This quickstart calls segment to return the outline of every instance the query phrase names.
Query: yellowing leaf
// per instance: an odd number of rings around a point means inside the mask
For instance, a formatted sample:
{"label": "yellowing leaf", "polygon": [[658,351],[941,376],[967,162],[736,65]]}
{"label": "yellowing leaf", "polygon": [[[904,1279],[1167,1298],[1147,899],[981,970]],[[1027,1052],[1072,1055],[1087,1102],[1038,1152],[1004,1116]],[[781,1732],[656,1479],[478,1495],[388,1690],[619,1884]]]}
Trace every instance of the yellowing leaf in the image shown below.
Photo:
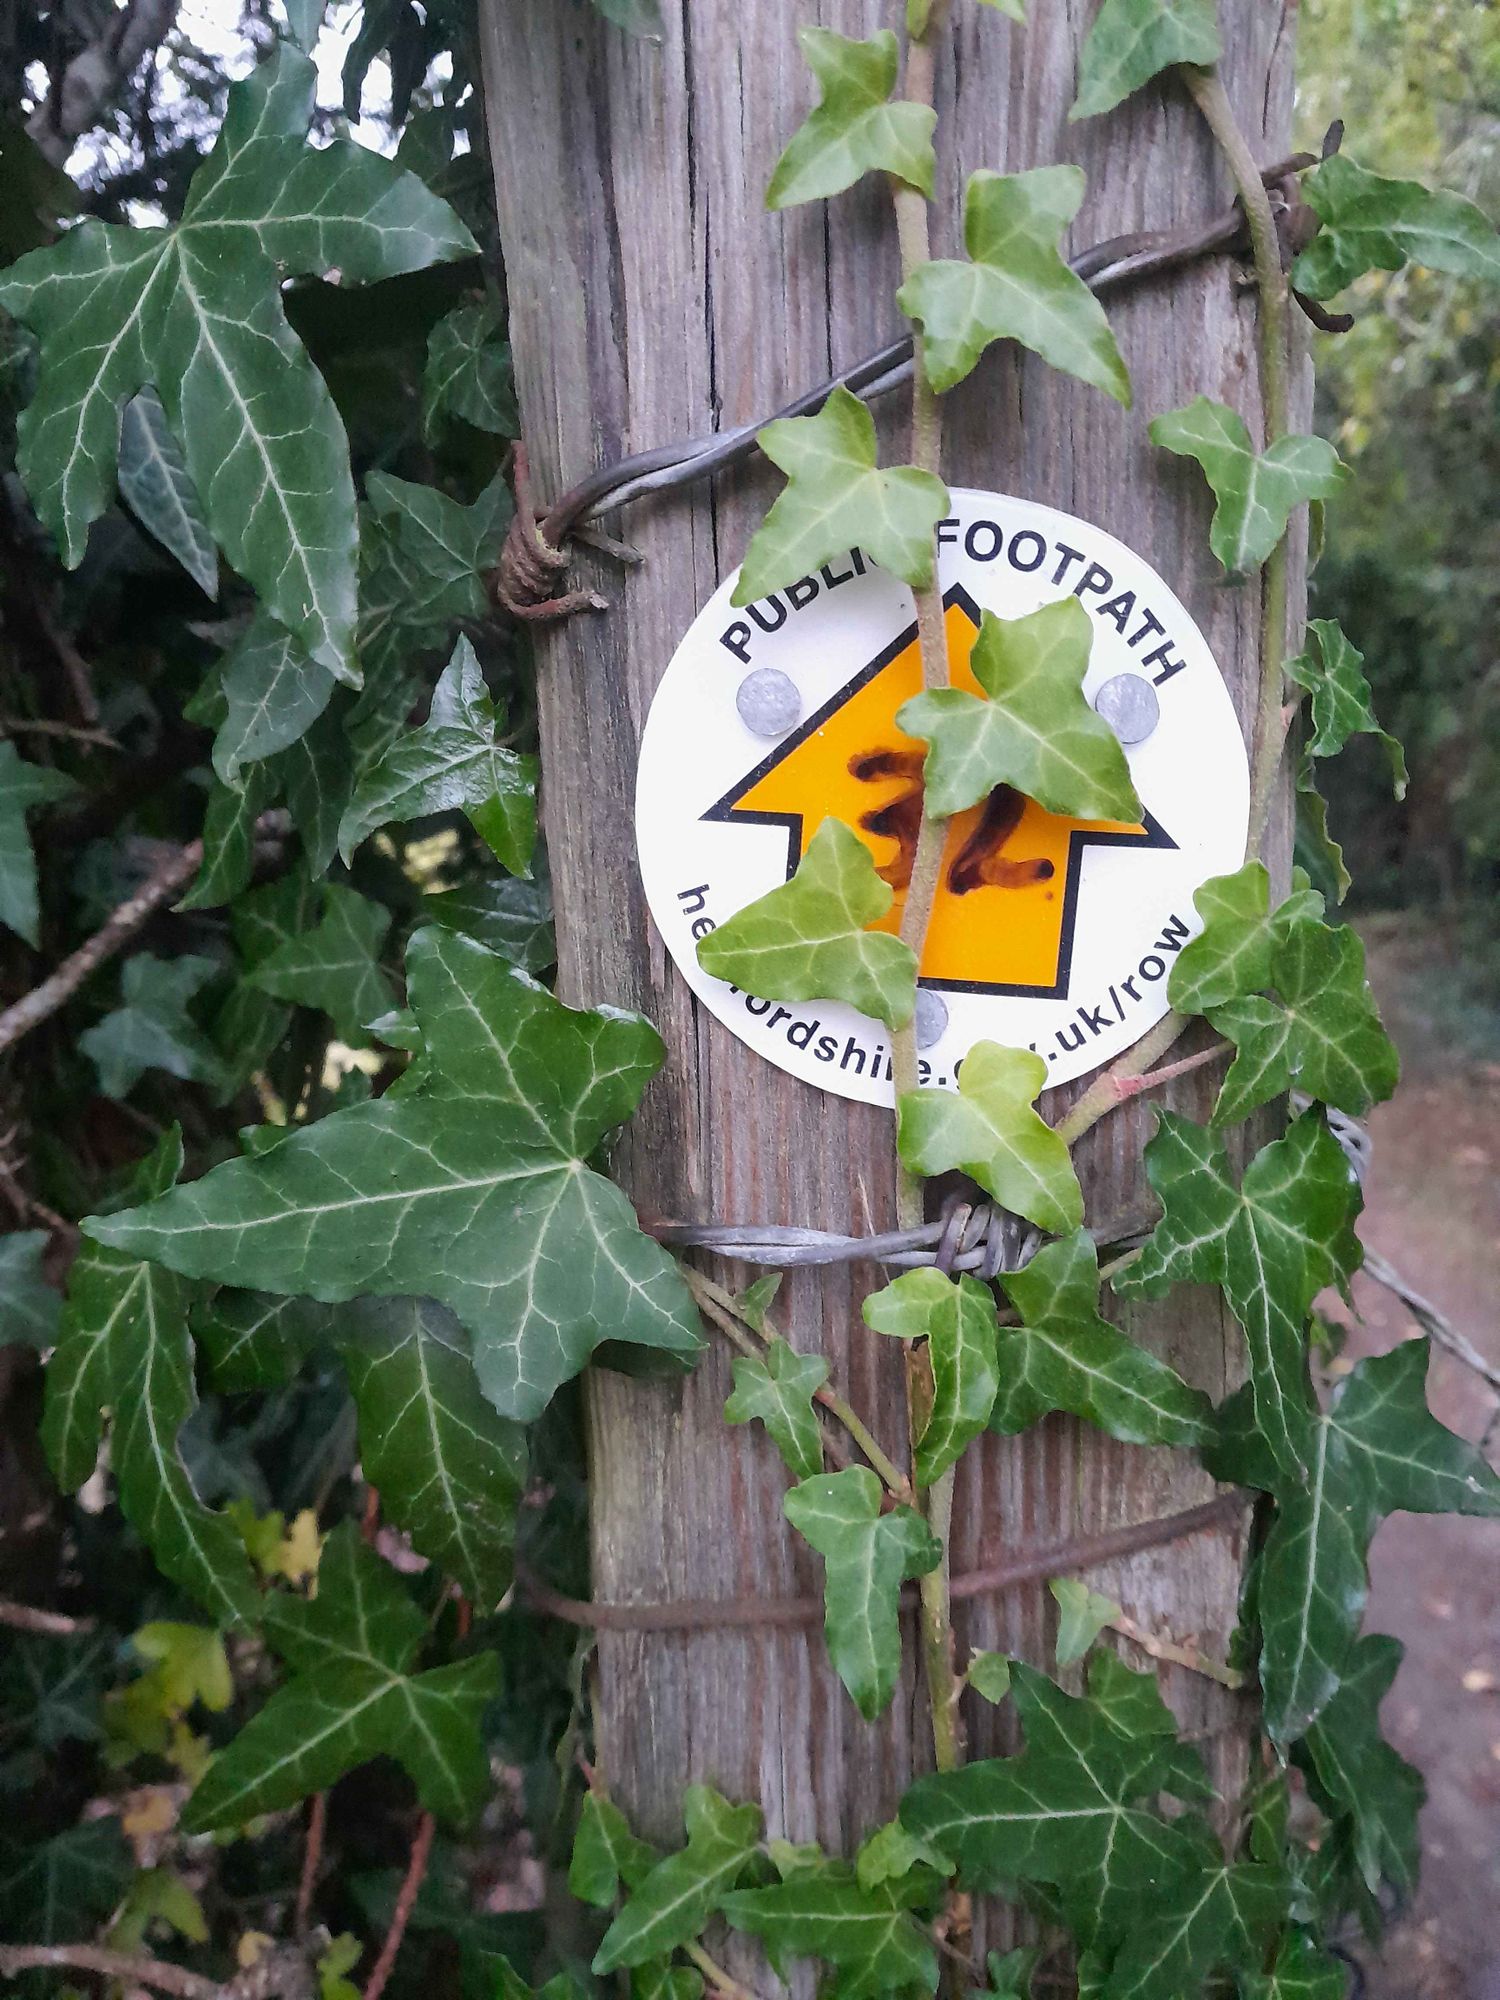
{"label": "yellowing leaf", "polygon": [[157,1663],[156,1672],[166,1713],[185,1713],[197,1700],[213,1713],[227,1710],[233,1697],[233,1682],[222,1635],[211,1628],[160,1621],[141,1626],[132,1636],[132,1645],[142,1656]]}
{"label": "yellowing leaf", "polygon": [[1153,419],[1148,431],[1153,442],[1166,450],[1194,458],[1202,467],[1217,500],[1210,532],[1210,548],[1231,576],[1258,568],[1283,538],[1294,509],[1304,502],[1334,498],[1349,474],[1328,441],[1307,435],[1276,438],[1264,454],[1256,454],[1245,421],[1232,409],[1200,396],[1182,409]]}
{"label": "yellowing leaf", "polygon": [[932,145],[935,114],[930,107],[890,99],[900,67],[896,35],[884,29],[868,40],[854,40],[820,27],[802,27],[798,34],[799,46],[819,85],[821,101],[786,147],[776,165],[766,195],[767,206],[774,210],[837,194],[871,170],[886,171],[931,196],[936,168]]}
{"label": "yellowing leaf", "polygon": [[840,385],[814,416],[777,420],[757,435],[762,450],[788,477],[788,483],[750,543],[733,595],[734,604],[741,607],[809,573],[855,546],[914,588],[929,584],[934,571],[934,529],[948,509],[948,490],[940,479],[912,467],[878,468],[874,419],[864,403]]}
{"label": "yellowing leaf", "polygon": [[895,897],[879,876],[869,850],[851,829],[836,819],[825,817],[791,879],[745,907],[698,942],[698,959],[704,970],[758,997],[784,1000],[839,999],[896,1029],[911,1019],[916,999],[916,958],[910,947],[898,938],[867,928],[887,914]]}
{"label": "yellowing leaf", "polygon": [[1048,1076],[1045,1059],[1036,1053],[979,1041],[963,1061],[957,1093],[928,1087],[905,1093],[898,1102],[898,1149],[908,1169],[929,1178],[955,1169],[967,1173],[1008,1209],[1052,1232],[1076,1229],[1082,1219],[1082,1197],[1066,1145],[1032,1108]]}
{"label": "yellowing leaf", "polygon": [[1081,206],[1086,184],[1082,170],[1072,166],[1055,166],[1008,176],[981,170],[970,177],[966,191],[964,233],[969,260],[939,260],[919,266],[897,294],[901,309],[922,326],[925,364],[934,389],[944,392],[969,375],[987,346],[1000,339],[1015,340],[1057,368],[1098,387],[1129,408],[1131,387],[1103,309],[1086,284],[1068,267],[1059,250],[1059,240]]}
{"label": "yellowing leaf", "polygon": [[986,699],[956,688],[925,691],[905,702],[897,713],[899,727],[929,744],[923,775],[927,809],[945,818],[980,801],[998,785],[1007,784],[1053,813],[1083,818],[1138,822],[1142,812],[1118,738],[1081,693],[1092,644],[1093,622],[1076,597],[1069,596],[1013,621],[1002,620],[986,610],[970,661]]}

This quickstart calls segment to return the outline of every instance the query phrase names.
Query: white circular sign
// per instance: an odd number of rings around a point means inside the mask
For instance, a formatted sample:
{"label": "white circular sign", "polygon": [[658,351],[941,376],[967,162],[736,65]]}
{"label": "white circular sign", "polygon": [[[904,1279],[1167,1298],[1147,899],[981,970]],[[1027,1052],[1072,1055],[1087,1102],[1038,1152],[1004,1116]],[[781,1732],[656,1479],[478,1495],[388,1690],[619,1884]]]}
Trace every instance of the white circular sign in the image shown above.
{"label": "white circular sign", "polygon": [[[983,610],[1012,620],[1071,593],[1093,614],[1094,642],[1084,692],[1120,735],[1146,816],[1135,826],[1061,819],[1004,788],[951,822],[925,955],[917,1027],[925,1082],[953,1088],[963,1057],[979,1039],[1038,1050],[1057,1084],[1087,1073],[1127,1049],[1166,1012],[1169,966],[1198,927],[1191,896],[1206,879],[1241,865],[1248,819],[1248,762],[1230,695],[1202,634],[1162,579],[1134,552],[1088,523],[1021,499],[960,489],[937,533],[952,678],[979,693],[967,661]],[[898,926],[920,792],[921,747],[895,727],[896,710],[922,684],[912,592],[856,551],[743,610],[731,606],[735,577],[726,578],[682,640],[659,685],[642,740],[636,806],[638,854],[649,907],[678,969],[709,1010],[762,1056],[822,1089],[876,1104],[892,1101],[889,1031],[842,1002],[768,1002],[701,971],[696,943],[718,924],[792,875],[824,816],[853,825],[898,896],[883,929]]]}

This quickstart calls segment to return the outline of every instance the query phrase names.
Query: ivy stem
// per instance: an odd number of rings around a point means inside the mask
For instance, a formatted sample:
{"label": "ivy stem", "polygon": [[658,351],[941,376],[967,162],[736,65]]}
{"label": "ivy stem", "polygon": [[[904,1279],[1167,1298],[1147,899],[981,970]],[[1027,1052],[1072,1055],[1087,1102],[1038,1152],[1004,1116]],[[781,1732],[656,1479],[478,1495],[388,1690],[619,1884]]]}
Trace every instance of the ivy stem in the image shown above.
{"label": "ivy stem", "polygon": [[[951,1611],[951,1524],[954,1482],[951,1469],[920,1497],[924,1517],[943,1550],[939,1565],[919,1580],[922,1655],[932,1721],[935,1763],[939,1772],[958,1768],[962,1755]],[[923,809],[899,934],[920,967],[940,877],[947,822]],[[915,326],[910,463],[935,477],[941,477],[942,416],[940,402],[927,373],[923,330]],[[914,591],[924,690],[939,690],[950,682],[937,546],[934,538],[931,583]],[[930,109],[934,103],[935,43],[946,22],[948,0],[933,0],[924,19],[911,21],[904,80],[905,99]],[[895,181],[892,188],[903,282],[932,259],[928,202],[920,190]],[[913,1460],[933,1402],[933,1374],[927,1345],[908,1342],[905,1347],[908,1423]],[[896,1101],[918,1085],[916,1016],[891,1038]],[[898,1212],[901,1227],[913,1227],[924,1219],[923,1183],[898,1160]]]}
{"label": "ivy stem", "polygon": [[[1227,163],[1245,213],[1251,240],[1259,303],[1260,366],[1265,450],[1290,430],[1289,295],[1270,199],[1248,141],[1240,127],[1218,71],[1186,68],[1182,74]],[[1262,621],[1259,699],[1255,725],[1247,858],[1254,858],[1263,843],[1285,736],[1282,719],[1289,596],[1289,538],[1284,534],[1266,562],[1262,580]]]}
{"label": "ivy stem", "polygon": [[1219,1039],[1206,1049],[1158,1067],[1151,1067],[1158,1056],[1168,1052],[1189,1025],[1186,1017],[1172,1011],[1129,1052],[1128,1057],[1108,1068],[1090,1087],[1054,1129],[1069,1147],[1111,1110],[1157,1086],[1210,1065],[1227,1051],[1228,1044]]}
{"label": "ivy stem", "polygon": [[723,2000],[757,2000],[757,1996],[734,1978],[696,1942],[688,1941],[682,1948],[686,1955],[702,1974],[710,1991],[723,1996]]}

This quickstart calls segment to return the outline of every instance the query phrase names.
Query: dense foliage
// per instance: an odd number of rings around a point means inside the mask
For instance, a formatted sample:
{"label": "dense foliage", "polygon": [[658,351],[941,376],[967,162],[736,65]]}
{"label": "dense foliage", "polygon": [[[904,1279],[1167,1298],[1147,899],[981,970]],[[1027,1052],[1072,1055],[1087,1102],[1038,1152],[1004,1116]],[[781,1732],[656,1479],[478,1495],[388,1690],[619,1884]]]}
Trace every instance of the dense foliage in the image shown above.
{"label": "dense foliage", "polygon": [[[812,1356],[776,1336],[772,1283],[734,1299],[643,1232],[606,1159],[664,1053],[644,1018],[556,1000],[528,649],[491,603],[516,422],[468,9],[367,3],[342,68],[349,117],[380,54],[394,86],[389,152],[358,147],[316,103],[321,4],[292,0],[223,102],[199,57],[170,38],[151,75],[177,79],[172,143],[60,174],[45,119],[6,127],[0,226],[4,446],[0,739],[0,1187],[17,1225],[0,1243],[0,1321],[14,1480],[0,1552],[8,1592],[40,1608],[0,1675],[4,1939],[180,1959],[220,1982],[290,1942],[336,2000],[363,1959],[367,1990],[571,1994],[620,1969],[643,2000],[738,1992],[712,1954],[724,1925],[761,1941],[772,1967],[814,1958],[841,2000],[935,1990],[971,1893],[1015,1900],[1076,1957],[1083,1992],[1174,2000],[1231,1973],[1247,2000],[1345,1991],[1331,1941],[1351,1916],[1378,1934],[1385,1886],[1411,1886],[1420,1780],[1379,1738],[1377,1711],[1400,1651],[1360,1632],[1370,1536],[1397,1509],[1500,1515],[1500,1478],[1426,1410],[1423,1342],[1328,1377],[1315,1364],[1313,1298],[1358,1269],[1358,1190],[1329,1114],[1361,1115],[1397,1082],[1353,930],[1328,920],[1342,885],[1314,774],[1361,736],[1404,783],[1354,644],[1323,619],[1290,661],[1269,624],[1250,852],[1197,896],[1201,930],[1172,966],[1170,1032],[1114,1072],[1133,1088],[1192,1018],[1207,1020],[1224,1076],[1208,1126],[1163,1111],[1142,1165],[1160,1212],[1145,1241],[1098,1250],[1069,1148],[1126,1093],[1088,1093],[1056,1128],[1040,1117],[1041,1057],[981,1043],[954,1091],[917,1087],[912,1026],[923,940],[922,837],[899,937],[872,930],[894,898],[856,832],[829,820],[792,878],[704,940],[703,964],[760,997],[849,999],[892,1029],[904,1208],[920,1215],[923,1179],[958,1170],[1032,1229],[1000,1282],[909,1271],[865,1299],[870,1336],[904,1342],[912,1387],[911,1443],[875,1440]],[[587,1363],[680,1372],[709,1337],[701,1312],[740,1347],[726,1418],[787,1462],[786,1521],[822,1559],[829,1660],[866,1721],[887,1708],[900,1670],[899,1591],[917,1583],[936,1767],[847,1858],[766,1836],[759,1804],[688,1788],[682,1847],[662,1855],[633,1834],[591,1760],[585,1648],[517,1574],[584,1596],[575,1380]],[[821,98],[775,170],[772,206],[824,199],[882,172],[905,204],[903,310],[918,326],[916,464],[881,467],[868,411],[847,391],[763,438],[787,484],[746,554],[739,595],[756,597],[857,543],[933,603],[940,396],[1009,340],[1129,406],[1130,384],[1103,311],[1057,248],[1083,194],[1076,168],[972,177],[962,260],[912,257],[911,207],[937,192],[931,105],[905,95],[901,45],[808,29],[802,43]],[[1138,1448],[1195,1448],[1215,1475],[1266,1497],[1234,1660],[1193,1663],[1263,1697],[1250,1786],[1220,1801],[1154,1684],[1101,1641],[1120,1608],[1060,1577],[1056,1678],[992,1655],[951,1659],[945,1510],[954,1464],[987,1428],[1009,1434],[1063,1410]],[[936,661],[900,721],[925,746],[924,834],[1004,786],[1068,815],[1129,817],[1139,808],[1122,745],[1083,698],[1090,620],[1073,598],[1012,622],[985,613],[969,694]],[[1157,447],[1195,459],[1214,494],[1212,559],[1284,589],[1288,524],[1348,481],[1331,443],[1288,433],[1273,380],[1282,266],[1255,242],[1268,341],[1265,435],[1216,402],[1142,414]],[[1339,154],[1303,181],[1321,229],[1291,273],[1308,298],[1435,268],[1457,287],[1500,276],[1494,233],[1470,201],[1374,175]],[[1176,64],[1224,141],[1212,0],[1105,0],[1081,51],[1077,116],[1102,116]],[[1109,1318],[1104,1283],[1122,1300],[1214,1283],[1246,1336],[1247,1383],[1219,1408]],[[1312,863],[1279,901],[1258,855],[1288,700],[1307,707],[1298,760]],[[14,108],[67,71],[71,16],[59,7],[7,55]],[[960,1699],[1013,1703],[1021,1748],[966,1766],[955,1721]],[[1296,1116],[1239,1171],[1223,1133],[1296,1090]],[[1036,1951],[990,1960],[994,2000],[1028,1992]],[[537,1867],[567,1872],[575,1903],[543,1920]],[[598,0],[621,32],[655,32],[645,0]],[[908,48],[942,33],[945,8],[909,0]]]}

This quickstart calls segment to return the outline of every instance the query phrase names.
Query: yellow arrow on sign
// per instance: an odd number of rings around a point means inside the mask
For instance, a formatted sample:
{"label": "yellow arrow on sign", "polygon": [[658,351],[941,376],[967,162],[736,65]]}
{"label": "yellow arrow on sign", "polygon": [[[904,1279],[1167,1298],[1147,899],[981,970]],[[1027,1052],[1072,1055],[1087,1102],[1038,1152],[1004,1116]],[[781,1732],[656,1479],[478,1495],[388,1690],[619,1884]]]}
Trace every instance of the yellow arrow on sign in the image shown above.
{"label": "yellow arrow on sign", "polygon": [[[954,817],[948,828],[939,887],[921,968],[923,983],[935,988],[1049,997],[1067,994],[1082,854],[1092,845],[1176,846],[1149,813],[1136,825],[1056,816],[1007,787],[999,787],[986,801]],[[704,815],[706,820],[786,827],[790,877],[824,818],[833,816],[856,828],[897,896],[880,929],[897,931],[910,873],[920,799],[923,746],[896,727],[896,711],[923,685],[919,647],[914,626],[871,662]],[[952,685],[981,694],[969,662],[981,615],[968,593],[956,586],[945,595],[945,620]]]}

